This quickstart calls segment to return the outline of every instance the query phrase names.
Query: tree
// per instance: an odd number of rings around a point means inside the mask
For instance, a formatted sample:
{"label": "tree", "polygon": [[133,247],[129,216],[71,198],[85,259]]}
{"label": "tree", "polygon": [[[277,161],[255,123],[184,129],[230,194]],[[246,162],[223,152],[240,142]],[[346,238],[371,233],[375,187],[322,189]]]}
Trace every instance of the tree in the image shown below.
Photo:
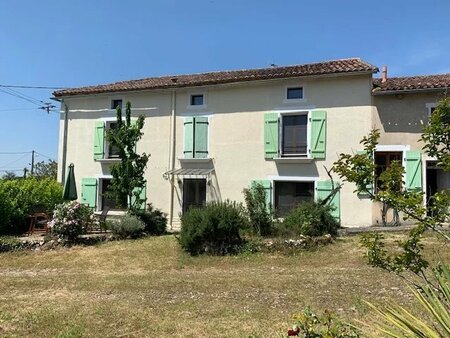
{"label": "tree", "polygon": [[[424,319],[414,316],[410,310],[399,305],[379,306],[370,305],[378,315],[378,320],[372,328],[378,331],[375,336],[386,335],[393,337],[444,337],[450,333],[450,268],[444,263],[439,261],[431,274],[435,278],[429,278],[430,273],[426,273],[429,263],[422,255],[424,245],[422,239],[425,231],[429,230],[441,237],[448,247],[450,243],[450,232],[442,226],[450,220],[450,190],[439,191],[431,197],[426,206],[422,205],[425,197],[423,191],[402,189],[405,185],[402,181],[404,170],[400,163],[395,162],[380,175],[378,189],[374,192],[372,188],[375,178],[375,166],[373,156],[380,135],[378,130],[373,130],[369,135],[363,138],[364,153],[356,154],[340,154],[332,169],[345,181],[355,183],[357,188],[355,192],[366,194],[371,200],[381,202],[402,213],[405,219],[413,220],[418,224],[409,233],[406,239],[398,242],[399,250],[390,253],[386,250],[383,236],[379,234],[370,234],[362,237],[362,243],[367,249],[366,255],[371,265],[393,272],[408,280],[414,294],[419,301],[420,307],[430,316]],[[446,171],[450,171],[450,98],[444,98],[438,105],[423,130],[421,140],[424,144],[423,148],[426,154],[437,159],[438,165]]]}
{"label": "tree", "polygon": [[39,179],[42,178],[52,178],[56,179],[57,177],[57,162],[51,159],[50,158],[46,164],[44,161],[39,162],[34,165],[34,171],[33,176],[34,176]]}
{"label": "tree", "polygon": [[[344,181],[356,184],[356,192],[365,194],[372,200],[387,204],[404,215],[404,219],[414,220],[418,224],[410,232],[406,240],[399,242],[399,252],[389,254],[384,247],[383,236],[379,234],[366,235],[361,242],[368,250],[367,254],[370,264],[398,273],[409,272],[426,280],[425,270],[429,264],[422,255],[423,247],[422,238],[425,231],[431,230],[450,244],[450,236],[442,226],[450,219],[450,192],[446,190],[438,192],[431,198],[434,203],[427,203],[428,207],[423,205],[424,191],[402,189],[405,185],[402,181],[404,170],[400,163],[395,162],[379,176],[380,185],[376,192],[372,188],[375,178],[375,166],[373,156],[380,134],[378,130],[373,130],[369,135],[363,138],[361,142],[364,147],[364,153],[354,154],[340,154],[338,160],[334,163],[333,170]],[[424,144],[425,153],[436,158],[440,166],[446,171],[450,171],[450,101],[447,97],[439,103],[423,131],[421,138]]]}
{"label": "tree", "polygon": [[6,171],[4,175],[1,178],[1,179],[6,180],[12,180],[18,178],[14,172],[10,171]]}
{"label": "tree", "polygon": [[125,121],[122,120],[122,112],[119,106],[116,110],[117,123],[116,127],[107,131],[107,139],[110,145],[118,150],[121,162],[111,166],[111,175],[113,176],[110,187],[110,193],[122,207],[127,207],[132,211],[136,211],[144,202],[140,197],[140,193],[145,185],[144,173],[147,166],[149,155],[143,153],[140,155],[136,153],[136,146],[143,134],[141,131],[144,125],[144,116],[139,116],[136,121],[131,122],[131,102],[126,103]]}

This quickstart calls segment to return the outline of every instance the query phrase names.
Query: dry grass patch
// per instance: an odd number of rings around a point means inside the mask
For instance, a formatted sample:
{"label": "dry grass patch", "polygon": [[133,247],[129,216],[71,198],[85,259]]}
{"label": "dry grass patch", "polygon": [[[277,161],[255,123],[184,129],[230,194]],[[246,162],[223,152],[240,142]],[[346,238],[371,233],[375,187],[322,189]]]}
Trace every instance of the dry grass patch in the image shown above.
{"label": "dry grass patch", "polygon": [[[80,247],[42,252],[25,252],[0,254],[0,336],[11,337],[165,337],[250,337],[272,337],[285,330],[291,321],[291,316],[308,304],[317,310],[332,309],[346,319],[364,319],[368,311],[363,301],[395,300],[405,304],[411,303],[412,298],[399,278],[378,269],[368,267],[362,257],[363,251],[359,246],[357,236],[338,240],[334,245],[323,247],[313,252],[301,252],[295,256],[261,254],[220,257],[190,257],[179,250],[176,240],[171,235],[131,241],[113,242],[93,247]],[[430,242],[435,248],[441,244],[430,238]],[[429,255],[436,255],[430,250]]]}

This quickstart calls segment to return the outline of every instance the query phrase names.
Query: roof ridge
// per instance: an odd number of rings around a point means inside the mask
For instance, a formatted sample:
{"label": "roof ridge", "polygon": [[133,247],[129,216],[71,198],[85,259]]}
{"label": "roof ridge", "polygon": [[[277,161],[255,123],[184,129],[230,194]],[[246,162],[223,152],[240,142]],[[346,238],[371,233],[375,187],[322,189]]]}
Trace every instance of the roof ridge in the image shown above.
{"label": "roof ridge", "polygon": [[[391,77],[387,77],[387,81],[394,79],[403,79],[416,78],[420,77],[421,78],[437,76],[450,76],[450,73],[437,73],[437,74],[419,75],[398,76]],[[372,79],[374,80],[382,80],[382,78],[377,78],[379,77]]]}

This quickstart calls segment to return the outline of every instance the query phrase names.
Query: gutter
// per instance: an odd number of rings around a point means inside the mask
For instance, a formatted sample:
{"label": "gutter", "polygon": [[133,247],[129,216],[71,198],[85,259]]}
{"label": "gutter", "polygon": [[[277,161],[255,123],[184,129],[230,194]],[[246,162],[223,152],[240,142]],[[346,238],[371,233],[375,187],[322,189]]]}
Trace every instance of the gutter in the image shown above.
{"label": "gutter", "polygon": [[[175,136],[176,128],[176,92],[174,89],[171,93],[171,108],[170,131],[169,166],[170,170],[175,170],[176,146],[176,134]],[[174,175],[171,175],[170,180],[170,208],[169,221],[170,229],[173,230],[174,206],[174,199],[175,189],[174,182],[175,178]]]}
{"label": "gutter", "polygon": [[67,104],[65,104],[64,99],[60,98],[53,97],[50,99],[60,102],[62,107],[64,104],[64,117],[63,134],[62,155],[61,159],[61,163],[57,164],[61,166],[61,172],[60,183],[64,185],[64,180],[66,175],[66,171],[67,151],[67,146],[68,124],[68,114],[69,110]]}
{"label": "gutter", "polygon": [[372,90],[372,95],[375,96],[392,95],[405,94],[416,93],[437,92],[448,91],[449,87],[443,87],[439,88],[428,88],[418,89],[398,90],[383,90],[377,89],[377,88]]}

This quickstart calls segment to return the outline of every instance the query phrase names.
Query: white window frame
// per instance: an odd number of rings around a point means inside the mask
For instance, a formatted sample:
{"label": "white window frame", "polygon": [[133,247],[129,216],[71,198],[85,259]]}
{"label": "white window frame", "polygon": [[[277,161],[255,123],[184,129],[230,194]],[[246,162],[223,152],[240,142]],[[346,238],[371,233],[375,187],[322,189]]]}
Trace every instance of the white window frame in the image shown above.
{"label": "white window frame", "polygon": [[432,108],[436,108],[437,104],[438,103],[435,102],[431,103],[426,103],[426,106],[425,104],[427,111],[428,117],[430,117],[431,116]]}
{"label": "white window frame", "polygon": [[[103,158],[101,159],[96,160],[96,161],[101,162],[117,162],[121,160],[120,158],[116,157],[111,157],[113,158],[108,157],[109,149],[109,143],[106,138],[106,130],[108,130],[111,123],[117,122],[117,118],[115,117],[104,117],[102,118],[98,119],[104,123],[105,135],[103,142],[104,142],[104,151]],[[126,121],[126,117],[122,115],[122,121]],[[135,121],[138,119],[136,118],[131,118],[131,121]]]}
{"label": "white window frame", "polygon": [[[100,214],[103,210],[102,199],[101,193],[102,189],[102,184],[103,184],[102,180],[109,179],[110,181],[113,177],[112,175],[102,174],[98,175],[95,176],[95,177],[97,181],[97,197],[96,195],[97,202],[96,213]],[[122,210],[112,210],[107,213],[110,215],[124,215],[126,212],[126,210],[120,211]]]}
{"label": "white window frame", "polygon": [[[402,167],[406,169],[406,151],[410,151],[410,145],[376,145],[376,147],[374,151],[373,157],[374,165],[375,163],[375,153],[378,152],[401,152],[402,154]],[[405,177],[406,173],[404,173],[401,181],[405,181]],[[373,186],[375,190],[375,182]]]}
{"label": "white window frame", "polygon": [[[207,107],[207,92],[205,91],[192,91],[187,93],[187,98],[188,100],[187,105],[187,109],[193,110],[196,109],[206,109]],[[203,104],[201,105],[193,105],[191,104],[191,100],[192,96],[196,96],[198,95],[202,95],[203,97]]]}
{"label": "white window frame", "polygon": [[[295,104],[304,103],[306,102],[305,93],[305,85],[301,83],[297,83],[299,84],[293,84],[285,85],[283,88],[283,103],[286,104]],[[302,98],[300,99],[287,99],[288,89],[293,89],[296,88],[302,88]]]}
{"label": "white window frame", "polygon": [[116,110],[112,108],[111,109],[112,101],[117,100],[122,100],[122,111],[124,111],[124,106],[125,102],[124,97],[118,97],[120,96],[114,97],[116,96],[113,96],[109,97],[109,103],[108,110],[111,112],[116,112]]}
{"label": "white window frame", "polygon": [[[310,120],[311,116],[311,110],[295,110],[293,111],[285,111],[279,113],[279,132],[278,130],[279,136],[279,154],[280,158],[286,159],[290,158],[295,159],[302,158],[309,159],[311,156],[310,146],[311,126]],[[307,141],[307,145],[306,154],[294,154],[286,157],[283,153],[283,116],[288,116],[290,115],[306,115],[307,119],[307,133],[306,137]]]}
{"label": "white window frame", "polygon": [[317,182],[321,179],[317,176],[313,176],[311,177],[305,176],[268,176],[268,180],[272,181],[271,182],[272,189],[271,196],[271,200],[270,202],[273,208],[275,208],[275,182],[304,182],[313,183],[314,186],[313,191],[314,189],[313,195],[314,193],[313,199],[315,202],[317,195]]}

